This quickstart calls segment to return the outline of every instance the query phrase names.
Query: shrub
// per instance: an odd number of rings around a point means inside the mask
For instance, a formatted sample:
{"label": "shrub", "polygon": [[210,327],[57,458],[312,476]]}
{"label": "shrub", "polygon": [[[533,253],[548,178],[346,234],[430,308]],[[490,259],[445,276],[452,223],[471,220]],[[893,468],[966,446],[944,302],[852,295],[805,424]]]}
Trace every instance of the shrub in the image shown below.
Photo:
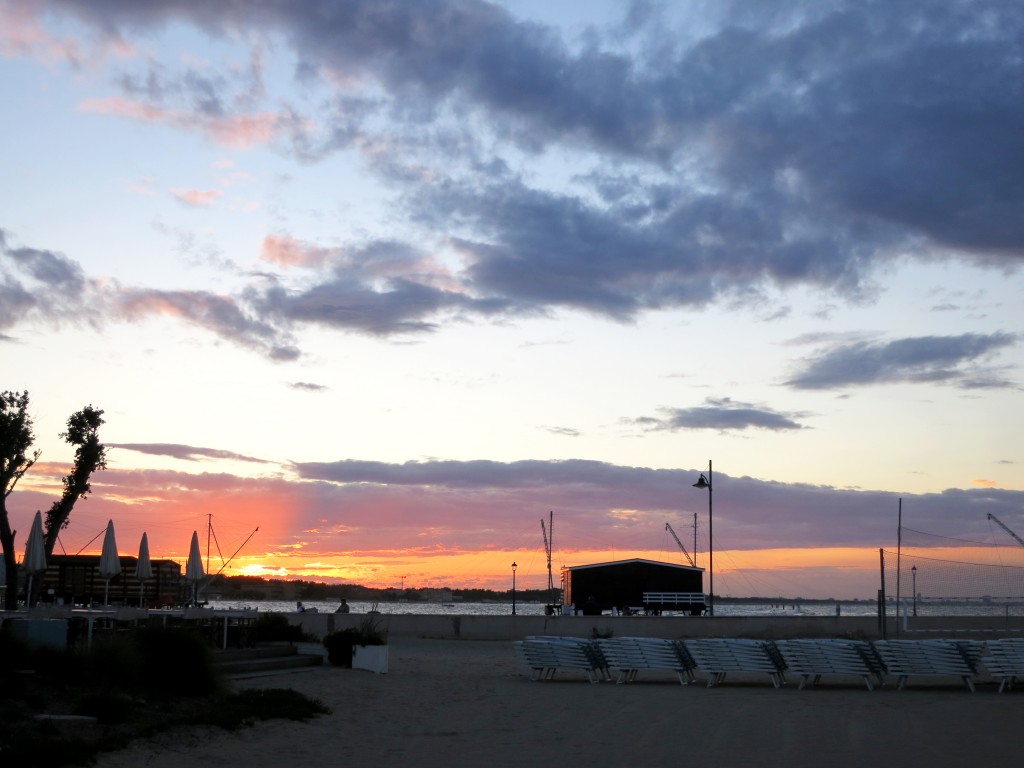
{"label": "shrub", "polygon": [[198,633],[179,627],[147,627],[138,631],[136,638],[141,656],[141,685],[147,692],[161,696],[202,696],[216,692],[221,686],[210,648]]}
{"label": "shrub", "polygon": [[74,714],[96,717],[99,723],[106,725],[111,725],[125,723],[131,719],[134,707],[131,697],[121,691],[103,690],[93,690],[82,694],[76,701],[74,707]]}
{"label": "shrub", "polygon": [[2,625],[0,629],[0,675],[12,674],[15,670],[28,668],[32,666],[32,652],[30,646],[22,639],[12,633],[8,625]]}
{"label": "shrub", "polygon": [[381,616],[376,610],[376,604],[375,604],[362,620],[358,623],[354,629],[357,636],[356,645],[386,645],[388,641],[388,632],[387,628],[381,626]]}
{"label": "shrub", "polygon": [[327,634],[323,640],[323,645],[327,651],[329,663],[335,666],[352,667],[353,648],[357,643],[357,633],[354,627]]}
{"label": "shrub", "polygon": [[229,730],[235,730],[259,720],[275,718],[303,721],[321,714],[330,714],[330,709],[317,699],[313,699],[291,689],[252,689],[237,692],[217,700],[214,706],[204,712],[197,713],[192,719],[196,724],[213,725]]}
{"label": "shrub", "polygon": [[253,623],[252,636],[254,642],[299,642],[304,640],[305,636],[300,626],[290,624],[287,617],[283,614],[271,612],[259,614]]}
{"label": "shrub", "polygon": [[143,655],[133,635],[99,635],[94,638],[91,646],[84,650],[81,655],[85,683],[95,691],[136,691],[142,683],[143,665]]}

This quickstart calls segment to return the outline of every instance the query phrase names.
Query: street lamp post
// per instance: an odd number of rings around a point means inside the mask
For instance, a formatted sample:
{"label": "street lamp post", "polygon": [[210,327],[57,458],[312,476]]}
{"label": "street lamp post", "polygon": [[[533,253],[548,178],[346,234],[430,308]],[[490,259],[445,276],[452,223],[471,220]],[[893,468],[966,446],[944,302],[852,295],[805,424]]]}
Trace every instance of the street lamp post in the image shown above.
{"label": "street lamp post", "polygon": [[714,576],[713,561],[713,501],[712,497],[713,489],[713,484],[712,461],[709,460],[707,474],[701,473],[698,481],[692,486],[701,489],[705,489],[708,491],[709,513],[709,551],[708,556],[709,578],[708,610],[708,614],[713,617],[714,615],[714,587],[713,580]]}
{"label": "street lamp post", "polygon": [[917,599],[916,578],[917,568],[914,564],[911,569],[912,574],[913,608],[913,616],[916,617],[917,615]]}
{"label": "street lamp post", "polygon": [[516,615],[516,573],[517,565],[514,561],[511,566],[512,568],[512,615]]}

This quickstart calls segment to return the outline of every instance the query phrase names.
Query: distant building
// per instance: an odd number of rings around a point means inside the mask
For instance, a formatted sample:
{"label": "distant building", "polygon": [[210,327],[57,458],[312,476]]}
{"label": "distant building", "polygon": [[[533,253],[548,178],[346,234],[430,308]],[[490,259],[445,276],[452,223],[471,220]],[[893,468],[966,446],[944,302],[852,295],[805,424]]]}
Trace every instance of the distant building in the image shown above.
{"label": "distant building", "polygon": [[563,601],[566,606],[572,605],[577,613],[606,611],[626,609],[648,613],[659,613],[663,611],[684,612],[694,615],[701,615],[706,608],[703,590],[703,568],[692,567],[641,559],[628,559],[619,561],[564,567],[562,571],[562,583]]}
{"label": "distant building", "polygon": [[[106,581],[99,573],[100,555],[51,555],[47,560],[47,566],[39,598],[41,602],[60,603],[71,605],[103,602],[106,589]],[[135,606],[142,604],[147,607],[180,604],[183,594],[182,568],[178,563],[168,560],[151,560],[153,577],[141,584],[134,576],[138,558],[123,555],[120,559],[122,573],[110,580],[108,600],[112,604]]]}

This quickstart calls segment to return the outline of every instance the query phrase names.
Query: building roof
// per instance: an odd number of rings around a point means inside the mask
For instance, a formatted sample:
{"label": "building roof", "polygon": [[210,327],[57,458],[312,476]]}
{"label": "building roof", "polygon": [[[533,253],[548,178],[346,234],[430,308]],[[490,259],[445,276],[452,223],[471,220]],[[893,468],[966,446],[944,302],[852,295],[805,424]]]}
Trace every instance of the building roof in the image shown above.
{"label": "building roof", "polygon": [[640,558],[632,558],[623,560],[572,566],[563,566],[563,570],[573,571],[587,569],[632,564],[642,564],[692,571],[704,572],[705,568],[656,561]]}

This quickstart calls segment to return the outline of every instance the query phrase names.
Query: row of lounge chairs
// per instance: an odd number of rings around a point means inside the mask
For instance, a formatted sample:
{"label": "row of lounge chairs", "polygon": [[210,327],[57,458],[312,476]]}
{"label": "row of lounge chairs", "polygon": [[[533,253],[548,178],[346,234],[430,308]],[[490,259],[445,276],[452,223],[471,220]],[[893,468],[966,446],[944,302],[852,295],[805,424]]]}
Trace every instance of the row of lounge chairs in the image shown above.
{"label": "row of lounge chairs", "polygon": [[976,640],[881,640],[872,642],[842,639],[815,639],[769,640],[710,638],[681,640],[627,637],[589,640],[578,637],[529,637],[514,644],[520,660],[532,680],[551,680],[559,670],[582,670],[592,683],[614,680],[622,684],[634,681],[641,670],[670,670],[683,685],[697,682],[697,670],[706,673],[708,688],[723,682],[728,673],[767,674],[774,687],[785,685],[787,672],[800,677],[799,689],[818,683],[823,675],[860,676],[869,690],[884,684],[888,675],[896,679],[896,687],[902,690],[911,676],[958,677],[973,692],[976,678],[986,674],[999,683],[999,692],[1011,687],[1017,678],[1024,678],[1024,639]]}

